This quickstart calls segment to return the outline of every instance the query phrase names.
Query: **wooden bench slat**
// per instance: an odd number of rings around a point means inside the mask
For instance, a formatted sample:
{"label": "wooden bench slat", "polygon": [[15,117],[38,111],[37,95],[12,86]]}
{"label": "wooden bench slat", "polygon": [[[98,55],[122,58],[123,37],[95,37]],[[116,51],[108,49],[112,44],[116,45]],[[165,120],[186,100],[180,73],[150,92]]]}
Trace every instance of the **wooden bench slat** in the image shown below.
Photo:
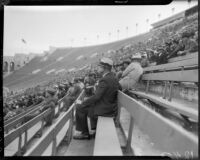
{"label": "wooden bench slat", "polygon": [[195,53],[191,53],[184,56],[175,57],[168,60],[169,64],[170,63],[178,61],[182,61],[183,60],[195,58],[198,59],[198,52],[193,52]]}
{"label": "wooden bench slat", "polygon": [[[41,103],[37,105],[32,107],[32,108],[27,111],[22,113],[19,115],[12,118],[12,122],[10,119],[8,124],[8,120],[7,122],[6,120],[7,123],[5,124],[4,125],[4,129],[5,131],[10,129],[11,128],[12,128],[18,124],[19,123],[23,121],[25,116],[26,116],[35,112],[45,103],[43,102],[41,102]],[[63,105],[63,102],[62,102],[64,98],[64,97],[58,100],[58,105],[57,105],[55,109],[55,114],[58,114],[59,108],[58,106],[61,102]]]}
{"label": "wooden bench slat", "polygon": [[14,120],[18,119],[26,114],[31,112],[31,111],[36,109],[34,108],[39,108],[44,102],[40,102],[42,103],[33,106],[29,106],[31,107],[27,109],[29,110],[26,110],[26,111],[19,114],[11,118],[4,122],[4,126],[5,126],[10,123],[16,121]]}
{"label": "wooden bench slat", "polygon": [[121,156],[122,154],[122,150],[121,150],[119,141],[117,135],[116,129],[115,127],[113,118],[105,117],[98,117],[97,127],[95,141],[94,152],[94,156],[103,155],[108,156],[116,155]]}
{"label": "wooden bench slat", "polygon": [[8,123],[8,124],[4,126],[4,129],[5,131],[13,128],[14,127],[18,124],[24,121],[24,118],[28,115],[32,114],[37,111],[40,107],[39,105],[38,107],[25,114],[17,119],[16,119],[10,123]]}
{"label": "wooden bench slat", "polygon": [[50,113],[50,109],[47,110],[40,114],[36,117],[31,120],[23,125],[19,127],[15,130],[9,134],[4,137],[4,145],[5,147],[9,144],[21,134],[33,126],[40,121],[41,121],[44,116],[49,114]]}
{"label": "wooden bench slat", "polygon": [[[68,110],[68,111],[63,114],[55,124],[53,124],[49,130],[49,132],[44,134],[41,138],[24,156],[38,156],[42,155],[42,154],[53,141],[56,142],[53,140],[57,140],[56,136],[57,136],[62,129],[63,126],[65,126],[65,124],[71,117],[75,104],[73,103],[69,109]],[[85,91],[82,91],[77,99],[79,99],[83,96],[84,92]],[[55,146],[56,147],[58,144],[55,145]],[[61,142],[60,139],[59,141]]]}
{"label": "wooden bench slat", "polygon": [[143,74],[142,76],[142,80],[160,80],[164,81],[168,80],[171,81],[192,82],[198,82],[198,71],[196,68],[195,70],[191,70],[177,71],[166,72],[156,73],[151,73]]}
{"label": "wooden bench slat", "polygon": [[176,62],[170,63],[159,65],[148,67],[144,68],[144,72],[148,71],[163,70],[175,69],[181,67],[187,68],[187,67],[191,66],[198,65],[198,59],[196,58],[192,58],[194,59],[187,59],[182,61],[178,61]]}
{"label": "wooden bench slat", "polygon": [[159,97],[152,94],[147,94],[140,91],[130,91],[133,93],[140,96],[151,100],[157,104],[162,106],[170,110],[172,110],[176,112],[180,113],[189,117],[197,121],[198,121],[198,110],[195,110],[197,109],[187,107],[187,105],[180,104],[176,102],[172,101],[170,101],[170,102],[162,98],[159,98]]}

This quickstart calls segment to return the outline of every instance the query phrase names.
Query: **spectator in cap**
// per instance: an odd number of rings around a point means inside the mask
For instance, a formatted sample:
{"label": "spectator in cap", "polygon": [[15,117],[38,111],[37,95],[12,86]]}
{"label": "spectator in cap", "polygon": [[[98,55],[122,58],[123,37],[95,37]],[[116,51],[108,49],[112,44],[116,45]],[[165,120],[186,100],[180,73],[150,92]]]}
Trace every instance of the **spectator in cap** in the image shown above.
{"label": "spectator in cap", "polygon": [[132,56],[132,62],[125,70],[124,72],[123,70],[122,79],[118,82],[121,84],[122,88],[123,91],[131,89],[133,89],[136,85],[139,79],[143,72],[143,70],[141,66],[141,55],[142,54],[138,53]]}
{"label": "spectator in cap", "polygon": [[117,113],[117,97],[118,89],[120,89],[120,84],[119,84],[117,79],[111,71],[113,65],[113,61],[111,59],[107,58],[102,58],[98,66],[98,71],[102,76],[102,77],[98,82],[94,95],[83,101],[78,103],[76,110],[76,130],[80,133],[76,133],[73,138],[76,139],[89,139],[90,135],[88,130],[87,117],[88,116],[90,117],[91,125],[91,129],[94,130],[96,129],[97,120],[97,116],[101,116],[116,117]]}

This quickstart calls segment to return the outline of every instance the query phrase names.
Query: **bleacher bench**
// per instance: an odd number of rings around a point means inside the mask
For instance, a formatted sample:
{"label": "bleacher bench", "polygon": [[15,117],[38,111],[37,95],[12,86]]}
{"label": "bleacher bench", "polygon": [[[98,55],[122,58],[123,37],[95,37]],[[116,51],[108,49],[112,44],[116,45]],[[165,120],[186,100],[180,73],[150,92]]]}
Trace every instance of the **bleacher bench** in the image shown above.
{"label": "bleacher bench", "polygon": [[123,155],[122,152],[118,138],[117,133],[115,126],[114,121],[112,117],[103,117],[99,116],[98,119],[96,133],[94,149],[93,155],[96,156],[121,156]]}

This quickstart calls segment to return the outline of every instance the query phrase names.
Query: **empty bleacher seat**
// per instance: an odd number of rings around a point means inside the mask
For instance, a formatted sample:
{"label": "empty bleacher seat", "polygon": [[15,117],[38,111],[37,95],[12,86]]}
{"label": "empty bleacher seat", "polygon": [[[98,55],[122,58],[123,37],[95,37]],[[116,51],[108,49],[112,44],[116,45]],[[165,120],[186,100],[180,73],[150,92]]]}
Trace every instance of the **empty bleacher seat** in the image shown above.
{"label": "empty bleacher seat", "polygon": [[114,122],[113,118],[109,117],[103,117],[99,116],[98,118],[96,134],[95,140],[94,151],[93,155],[96,156],[100,156],[98,155],[105,156],[114,156],[119,155],[117,156],[122,156],[122,151],[120,147],[120,144],[118,138],[117,133]]}

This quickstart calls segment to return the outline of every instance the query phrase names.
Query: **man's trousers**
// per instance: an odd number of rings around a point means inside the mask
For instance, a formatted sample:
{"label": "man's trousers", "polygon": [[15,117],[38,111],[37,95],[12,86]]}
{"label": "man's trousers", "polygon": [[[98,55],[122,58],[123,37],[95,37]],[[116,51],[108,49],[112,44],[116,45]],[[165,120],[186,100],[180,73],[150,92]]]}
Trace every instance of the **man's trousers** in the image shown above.
{"label": "man's trousers", "polygon": [[97,121],[97,116],[94,116],[93,112],[93,108],[92,107],[94,106],[87,106],[81,107],[83,106],[79,105],[76,108],[76,117],[75,115],[76,121],[76,130],[79,131],[83,132],[84,133],[89,133],[88,126],[87,117],[91,117],[90,118],[91,129],[94,130],[96,129]]}

